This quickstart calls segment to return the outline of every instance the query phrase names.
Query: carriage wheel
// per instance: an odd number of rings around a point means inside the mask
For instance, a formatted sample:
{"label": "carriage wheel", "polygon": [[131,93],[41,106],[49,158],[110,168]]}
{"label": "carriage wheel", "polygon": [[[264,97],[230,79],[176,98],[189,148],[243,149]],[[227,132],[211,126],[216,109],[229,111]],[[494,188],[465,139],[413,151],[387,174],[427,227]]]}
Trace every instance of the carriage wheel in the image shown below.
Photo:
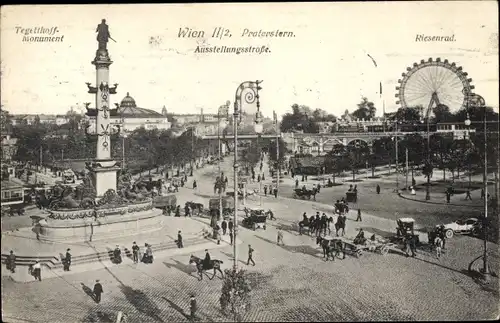
{"label": "carriage wheel", "polygon": [[381,248],[380,253],[383,255],[387,255],[389,251],[389,248],[386,246],[385,246]]}

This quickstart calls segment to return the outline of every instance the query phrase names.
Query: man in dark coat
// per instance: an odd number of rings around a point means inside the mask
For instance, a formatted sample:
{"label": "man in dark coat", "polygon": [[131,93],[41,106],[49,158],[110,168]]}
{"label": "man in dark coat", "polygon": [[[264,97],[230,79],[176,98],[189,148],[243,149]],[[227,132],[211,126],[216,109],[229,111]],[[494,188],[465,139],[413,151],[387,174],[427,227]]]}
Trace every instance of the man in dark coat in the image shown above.
{"label": "man in dark coat", "polygon": [[121,251],[118,244],[113,252],[113,260],[115,264],[120,264],[122,261],[121,255]]}
{"label": "man in dark coat", "polygon": [[221,224],[222,232],[223,230],[223,235],[227,234],[226,233],[227,227],[227,223],[224,219]]}
{"label": "man in dark coat", "polygon": [[273,189],[273,193],[275,197],[276,198],[277,198],[278,192],[278,191],[277,187],[274,187]]}
{"label": "man in dark coat", "polygon": [[180,217],[180,205],[177,205],[175,213],[175,217]]}
{"label": "man in dark coat", "polygon": [[250,246],[252,245],[248,245],[249,248],[248,253],[248,254],[247,264],[248,266],[251,261],[254,267],[255,265],[255,263],[253,259],[253,255],[254,249]]}
{"label": "man in dark coat", "polygon": [[195,319],[196,312],[197,308],[197,302],[194,295],[192,293],[190,300],[190,319],[194,321]]}
{"label": "man in dark coat", "polygon": [[361,221],[362,221],[361,212],[361,211],[359,208],[357,211],[357,215],[356,222]]}
{"label": "man in dark coat", "polygon": [[11,271],[13,273],[15,273],[16,263],[16,257],[13,251],[11,250],[7,260],[7,269]]}
{"label": "man in dark coat", "polygon": [[138,263],[139,255],[139,249],[140,249],[136,243],[134,240],[132,248],[133,260],[134,263]]}
{"label": "man in dark coat", "polygon": [[70,271],[71,259],[72,255],[70,253],[70,249],[68,248],[66,253],[63,265],[64,271]]}
{"label": "man in dark coat", "polygon": [[377,194],[380,194],[380,191],[381,189],[379,184],[377,184],[376,190]]}
{"label": "man in dark coat", "polygon": [[210,255],[207,249],[205,249],[206,254],[204,259],[203,262],[203,266],[205,269],[209,268],[211,259]]}
{"label": "man in dark coat", "polygon": [[177,242],[178,248],[183,248],[183,240],[180,229],[178,232],[178,237]]}
{"label": "man in dark coat", "polygon": [[93,291],[95,298],[96,303],[100,303],[101,299],[101,294],[103,293],[103,289],[102,285],[101,285],[99,280],[96,280],[96,282],[94,286]]}
{"label": "man in dark coat", "polygon": [[231,219],[230,219],[228,223],[228,227],[230,234],[233,230],[233,223]]}
{"label": "man in dark coat", "polygon": [[197,183],[195,179],[193,182],[193,189],[196,189],[197,187]]}

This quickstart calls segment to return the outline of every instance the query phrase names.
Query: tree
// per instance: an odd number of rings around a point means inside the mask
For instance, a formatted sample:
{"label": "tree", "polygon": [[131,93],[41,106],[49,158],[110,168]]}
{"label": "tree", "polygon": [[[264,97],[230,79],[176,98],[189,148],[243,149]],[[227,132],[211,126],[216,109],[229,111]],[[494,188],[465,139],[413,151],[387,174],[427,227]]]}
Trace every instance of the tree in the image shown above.
{"label": "tree", "polygon": [[437,106],[433,108],[432,112],[434,113],[434,118],[435,122],[454,122],[455,120],[455,115],[450,112],[450,108],[447,106],[443,104],[438,104]]}
{"label": "tree", "polygon": [[352,172],[353,178],[352,180],[355,181],[356,170],[363,167],[369,155],[369,147],[365,145],[348,145],[346,148],[347,155],[347,159],[349,163],[350,168]]}
{"label": "tree", "polygon": [[285,142],[284,142],[282,138],[279,138],[279,145],[278,143],[279,149],[279,160],[277,160],[277,156],[276,151],[277,151],[276,146],[276,142],[275,140],[270,142],[268,147],[269,157],[270,162],[272,162],[272,166],[278,164],[280,170],[281,166],[285,159],[285,157],[287,150],[287,146]]}
{"label": "tree", "polygon": [[360,119],[368,120],[374,117],[375,117],[376,109],[373,102],[368,101],[367,97],[363,97],[361,102],[357,105],[359,107],[352,114],[352,116],[356,118],[362,120]]}
{"label": "tree", "polygon": [[378,160],[383,160],[388,162],[389,164],[389,173],[390,171],[392,157],[394,154],[394,144],[391,138],[389,137],[382,137],[377,139],[373,142],[372,147],[373,152],[377,157]]}
{"label": "tree", "polygon": [[333,182],[335,185],[335,180],[337,175],[341,173],[344,170],[348,168],[347,157],[346,159],[347,151],[345,146],[341,144],[336,144],[332,149],[332,150],[327,153],[325,157],[325,172],[331,172],[333,176]]}
{"label": "tree", "polygon": [[252,142],[248,148],[242,151],[240,159],[248,166],[253,169],[260,161],[260,152],[255,142]]}
{"label": "tree", "polygon": [[403,150],[408,150],[408,160],[411,166],[412,180],[414,177],[414,167],[420,165],[425,159],[425,142],[423,137],[419,134],[409,134],[404,137],[400,142]]}
{"label": "tree", "polygon": [[395,114],[391,119],[393,120],[391,121],[399,120],[397,121],[416,122],[420,122],[421,119],[422,121],[423,116],[421,115],[421,111],[423,111],[423,108],[419,106],[415,107],[399,108]]}
{"label": "tree", "polygon": [[251,289],[246,276],[246,271],[242,269],[237,270],[233,269],[226,269],[222,285],[221,295],[219,299],[222,311],[226,315],[231,315],[236,322],[241,322],[245,313],[250,309],[251,303],[250,295]]}
{"label": "tree", "polygon": [[280,126],[281,132],[300,131],[307,133],[319,133],[319,127],[316,120],[314,118],[314,114],[309,107],[305,106],[300,106],[297,104],[292,104],[292,113],[286,113],[282,118],[281,124]]}
{"label": "tree", "polygon": [[446,169],[448,168],[448,164],[450,160],[450,155],[452,147],[453,141],[451,137],[438,134],[433,134],[430,138],[430,144],[431,156],[436,160],[436,164],[443,170],[443,180],[446,180]]}

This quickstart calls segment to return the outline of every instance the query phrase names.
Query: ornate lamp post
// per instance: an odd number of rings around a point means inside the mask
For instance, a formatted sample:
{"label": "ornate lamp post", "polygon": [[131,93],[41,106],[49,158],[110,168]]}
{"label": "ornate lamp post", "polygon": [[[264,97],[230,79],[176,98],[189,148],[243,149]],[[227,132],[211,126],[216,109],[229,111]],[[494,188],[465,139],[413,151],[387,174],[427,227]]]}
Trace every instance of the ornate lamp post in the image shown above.
{"label": "ornate lamp post", "polygon": [[[230,101],[226,101],[225,105],[223,105],[219,107],[217,116],[218,120],[218,127],[217,131],[218,133],[218,174],[220,182],[219,185],[223,185],[222,182],[223,184],[222,174],[220,165],[221,155],[221,145],[220,136],[221,130],[225,129],[227,125],[225,120],[221,120],[221,116],[225,115],[227,119],[227,116],[229,111]],[[222,207],[222,191],[220,186],[219,189],[219,220],[222,219],[223,212]]]}
{"label": "ornate lamp post", "polygon": [[237,245],[236,241],[238,230],[237,214],[238,208],[238,166],[238,138],[238,126],[240,119],[240,115],[243,103],[251,104],[257,101],[257,105],[260,106],[259,99],[259,90],[263,89],[259,85],[263,81],[246,81],[240,84],[236,90],[235,95],[233,119],[234,149],[234,211],[233,216],[234,230],[233,251],[234,255],[233,264],[234,270],[237,270]]}
{"label": "ornate lamp post", "polygon": [[[466,131],[465,140],[467,140],[470,144],[470,135],[469,128],[471,124],[471,121],[469,117],[469,113],[467,111],[466,121],[465,119],[464,123],[467,128]],[[471,169],[470,160],[468,160],[468,174],[469,180],[468,187],[470,190],[471,186]]]}
{"label": "ornate lamp post", "polygon": [[[256,111],[254,129],[258,137],[257,140],[257,149],[259,156],[259,163],[260,161],[260,151],[261,153],[260,147],[259,140],[262,133],[263,132],[262,117],[260,110]],[[259,205],[262,206],[262,194],[261,196],[262,188],[262,178],[259,182]],[[260,107],[260,102],[257,102],[257,106],[259,110]]]}

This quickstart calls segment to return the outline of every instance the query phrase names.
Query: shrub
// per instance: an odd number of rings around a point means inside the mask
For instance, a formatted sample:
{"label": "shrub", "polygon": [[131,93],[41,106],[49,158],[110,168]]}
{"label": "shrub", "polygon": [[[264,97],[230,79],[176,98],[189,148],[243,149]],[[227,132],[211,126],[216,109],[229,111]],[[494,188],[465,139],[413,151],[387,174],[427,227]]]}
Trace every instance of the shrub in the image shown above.
{"label": "shrub", "polygon": [[249,294],[251,290],[246,277],[245,270],[225,269],[225,275],[222,286],[222,290],[220,299],[221,309],[225,315],[232,315],[235,321],[239,322],[242,320],[243,316],[250,308],[250,296]]}

